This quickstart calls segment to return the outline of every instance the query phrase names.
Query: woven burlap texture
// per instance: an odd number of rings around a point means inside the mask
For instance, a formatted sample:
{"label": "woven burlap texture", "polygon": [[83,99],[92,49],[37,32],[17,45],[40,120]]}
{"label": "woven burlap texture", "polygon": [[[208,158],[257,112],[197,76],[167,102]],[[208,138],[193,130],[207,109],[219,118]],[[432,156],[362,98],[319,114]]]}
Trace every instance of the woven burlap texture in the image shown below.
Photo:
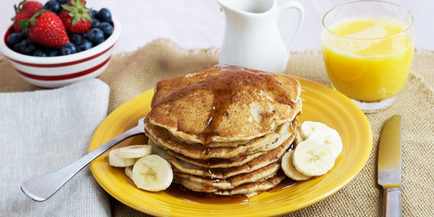
{"label": "woven burlap texture", "polygon": [[[377,185],[376,169],[378,142],[383,124],[390,117],[395,114],[403,115],[403,179],[402,194],[403,216],[434,216],[434,208],[430,205],[434,196],[434,148],[434,96],[432,88],[434,84],[434,52],[425,50],[416,52],[413,65],[413,69],[406,86],[396,102],[387,110],[377,113],[366,115],[371,125],[373,133],[373,147],[369,158],[365,166],[356,177],[338,192],[323,200],[307,208],[285,215],[291,217],[320,216],[381,216],[383,203],[382,188]],[[134,52],[118,54],[113,57],[107,70],[99,78],[108,83],[111,89],[109,112],[138,95],[152,88],[158,80],[197,71],[218,64],[218,48],[202,49],[186,49],[167,39],[159,39],[150,43]],[[292,52],[289,63],[285,73],[313,80],[329,86],[320,51]],[[0,63],[0,92],[25,91],[38,89],[20,79],[7,60],[3,59]],[[132,209],[112,198],[112,215],[125,217],[142,216],[148,216]]]}

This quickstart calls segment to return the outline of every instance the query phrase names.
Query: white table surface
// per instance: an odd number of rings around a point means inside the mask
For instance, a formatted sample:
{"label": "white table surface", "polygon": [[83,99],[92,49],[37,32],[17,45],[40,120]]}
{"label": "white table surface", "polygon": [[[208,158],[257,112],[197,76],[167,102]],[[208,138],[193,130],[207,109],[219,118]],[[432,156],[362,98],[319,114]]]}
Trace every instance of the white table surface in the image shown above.
{"label": "white table surface", "polygon": [[[114,49],[116,53],[133,51],[157,38],[168,38],[180,45],[187,48],[199,48],[220,47],[223,40],[225,17],[218,4],[215,0],[88,0],[87,5],[95,9],[107,8],[111,10],[113,15],[122,23],[122,35]],[[315,50],[320,50],[321,17],[330,9],[340,4],[352,0],[299,0],[305,10],[305,20],[301,29],[294,41],[292,47],[292,51]],[[390,0],[390,2],[396,3],[408,9],[414,15],[416,38],[416,47],[434,50],[434,0]],[[0,0],[0,31],[4,31],[13,22],[9,19],[14,16],[13,4],[18,4],[19,0]],[[279,21],[283,38],[293,31],[297,12],[293,10],[284,14]],[[278,0],[279,4],[287,0]],[[47,1],[37,0],[43,3]]]}

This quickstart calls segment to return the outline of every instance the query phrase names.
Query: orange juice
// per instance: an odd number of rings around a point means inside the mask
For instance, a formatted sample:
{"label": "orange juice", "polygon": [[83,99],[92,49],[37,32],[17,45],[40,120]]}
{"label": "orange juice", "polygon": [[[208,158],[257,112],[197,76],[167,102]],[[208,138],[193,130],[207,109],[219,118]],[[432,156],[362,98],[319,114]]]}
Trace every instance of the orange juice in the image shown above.
{"label": "orange juice", "polygon": [[347,18],[336,23],[329,28],[330,32],[323,34],[322,43],[323,56],[329,79],[333,87],[350,98],[363,102],[375,102],[390,98],[401,92],[405,85],[411,68],[414,50],[414,43],[408,36],[405,31],[408,26],[394,19],[385,17],[362,16],[358,17]]}

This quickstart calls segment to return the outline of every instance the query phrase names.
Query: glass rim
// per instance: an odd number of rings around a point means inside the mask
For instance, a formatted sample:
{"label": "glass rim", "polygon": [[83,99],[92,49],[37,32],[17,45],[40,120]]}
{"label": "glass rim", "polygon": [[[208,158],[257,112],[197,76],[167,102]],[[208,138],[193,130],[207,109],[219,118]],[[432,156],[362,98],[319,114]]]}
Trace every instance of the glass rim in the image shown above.
{"label": "glass rim", "polygon": [[[354,40],[382,40],[393,37],[403,34],[408,31],[413,27],[414,23],[414,18],[411,12],[407,9],[402,6],[395,3],[385,1],[371,0],[363,0],[361,1],[356,1],[343,3],[336,6],[332,8],[326,12],[322,19],[322,27],[324,28],[330,33],[336,36]],[[330,13],[336,9],[345,5],[355,4],[362,3],[367,3],[365,2],[370,2],[384,4],[392,5],[398,7],[409,15],[411,19],[409,20],[411,21],[407,28],[404,29],[400,32],[386,37],[372,38],[357,38],[339,35],[334,32],[325,25],[325,19]]]}

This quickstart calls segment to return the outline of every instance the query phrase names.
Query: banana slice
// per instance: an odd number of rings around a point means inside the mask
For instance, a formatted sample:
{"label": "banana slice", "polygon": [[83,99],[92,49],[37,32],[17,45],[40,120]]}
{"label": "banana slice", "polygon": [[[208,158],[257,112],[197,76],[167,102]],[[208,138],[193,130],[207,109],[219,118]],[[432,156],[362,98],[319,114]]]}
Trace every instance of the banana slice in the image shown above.
{"label": "banana slice", "polygon": [[337,158],[342,151],[343,147],[342,140],[339,134],[336,130],[333,129],[328,127],[328,128],[319,129],[314,131],[313,133],[309,135],[308,139],[316,140],[317,141],[325,144],[331,147],[334,157]]}
{"label": "banana slice", "polygon": [[300,131],[295,132],[296,136],[295,134],[295,141],[294,139],[295,146],[299,144],[304,141],[304,140],[301,135]]}
{"label": "banana slice", "polygon": [[118,156],[119,150],[120,149],[114,149],[109,152],[109,163],[111,166],[118,167],[122,167],[133,166],[137,160],[136,158],[122,158]]}
{"label": "banana slice", "polygon": [[292,150],[288,152],[282,157],[281,165],[282,169],[287,176],[292,179],[296,181],[300,181],[307,180],[311,178],[311,176],[307,176],[299,172],[295,167],[293,163],[293,150]]}
{"label": "banana slice", "polygon": [[170,164],[164,159],[157,155],[148,155],[141,158],[134,164],[133,170],[132,179],[138,188],[145,190],[154,192],[164,190],[168,188],[172,182],[173,178],[173,172]]}
{"label": "banana slice", "polygon": [[299,144],[298,144],[294,151],[293,156],[293,162],[296,169],[301,173],[307,176],[319,176],[324,174],[334,167],[335,160],[332,149],[329,146],[314,140],[306,140]]}
{"label": "banana slice", "polygon": [[128,178],[132,179],[133,170],[133,166],[128,166],[127,168],[126,166],[124,172]]}
{"label": "banana slice", "polygon": [[300,128],[300,132],[301,136],[303,139],[307,139],[311,133],[312,134],[315,131],[319,129],[328,128],[328,126],[320,122],[309,121],[305,121],[301,124]]}
{"label": "banana slice", "polygon": [[131,146],[127,146],[119,148],[118,151],[117,155],[121,158],[140,158],[147,155],[150,155],[152,151],[152,146],[148,145],[129,145]]}

